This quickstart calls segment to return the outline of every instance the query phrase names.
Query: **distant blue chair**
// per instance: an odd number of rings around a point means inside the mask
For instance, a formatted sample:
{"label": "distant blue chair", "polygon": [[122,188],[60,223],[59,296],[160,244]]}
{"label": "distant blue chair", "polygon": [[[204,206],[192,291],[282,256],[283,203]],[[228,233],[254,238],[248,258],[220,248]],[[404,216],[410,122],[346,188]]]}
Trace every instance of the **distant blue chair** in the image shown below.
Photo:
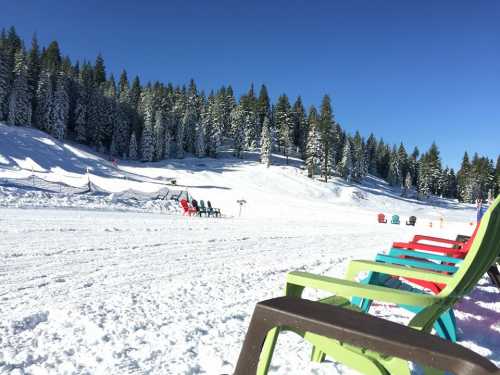
{"label": "distant blue chair", "polygon": [[400,219],[398,215],[393,215],[391,219],[391,224],[395,224],[399,225],[400,223]]}

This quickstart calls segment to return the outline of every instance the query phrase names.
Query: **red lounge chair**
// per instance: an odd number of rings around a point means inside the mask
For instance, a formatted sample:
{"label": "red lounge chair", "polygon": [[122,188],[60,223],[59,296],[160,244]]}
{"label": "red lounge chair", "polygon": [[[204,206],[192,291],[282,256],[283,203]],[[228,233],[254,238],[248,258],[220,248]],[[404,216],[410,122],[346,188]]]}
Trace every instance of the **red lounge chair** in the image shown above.
{"label": "red lounge chair", "polygon": [[377,217],[378,217],[378,223],[387,223],[387,219],[386,219],[384,214],[380,213]]}
{"label": "red lounge chair", "polygon": [[190,207],[188,201],[185,199],[181,199],[180,202],[180,204],[183,210],[183,214],[184,216],[186,215],[190,216],[194,213],[196,213],[196,211],[194,208]]}

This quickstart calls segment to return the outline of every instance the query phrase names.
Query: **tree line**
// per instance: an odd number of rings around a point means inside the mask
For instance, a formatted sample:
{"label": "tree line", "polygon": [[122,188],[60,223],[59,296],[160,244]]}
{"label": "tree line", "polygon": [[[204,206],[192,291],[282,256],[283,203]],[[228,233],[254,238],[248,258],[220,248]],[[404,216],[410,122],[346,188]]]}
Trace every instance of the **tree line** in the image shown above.
{"label": "tree line", "polygon": [[319,176],[325,181],[334,176],[339,176],[348,181],[359,182],[369,173],[387,180],[391,185],[400,187],[403,195],[415,190],[421,198],[434,194],[469,202],[500,192],[500,155],[495,165],[491,159],[475,154],[471,160],[466,152],[458,172],[443,166],[437,145],[433,143],[427,152],[421,154],[417,147],[409,154],[403,145],[390,145],[370,134],[366,140],[357,130],[354,135],[347,133],[335,119],[330,97],[325,95],[318,109],[313,105],[306,111],[300,95],[292,104],[286,94],[280,95],[276,103],[272,103],[264,84],[257,94],[252,83],[247,93],[236,99],[231,86],[224,86],[207,94],[198,89],[194,80],[183,86],[175,86],[171,83],[151,82],[142,84],[137,76],[130,81],[126,71],[122,71],[118,80],[107,74],[103,57],[99,54],[94,63],[87,61],[73,63],[69,57],[62,55],[56,40],[41,49],[35,35],[29,49],[17,34],[15,27],[0,32],[0,120],[12,125],[36,127],[61,140],[67,139],[88,145],[111,156],[148,162],[171,158],[182,158],[187,154],[203,157],[216,157],[224,146],[230,147],[236,157],[242,157],[245,150],[260,150],[262,164],[271,165],[271,152],[279,152],[287,159],[292,156],[303,158],[309,178]]}

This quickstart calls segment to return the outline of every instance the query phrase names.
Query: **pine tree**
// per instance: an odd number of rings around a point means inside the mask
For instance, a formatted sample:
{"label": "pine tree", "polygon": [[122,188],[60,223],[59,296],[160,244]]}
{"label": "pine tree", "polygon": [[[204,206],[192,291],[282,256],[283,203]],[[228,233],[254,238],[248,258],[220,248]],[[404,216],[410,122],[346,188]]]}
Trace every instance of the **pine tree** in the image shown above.
{"label": "pine tree", "polygon": [[465,152],[462,160],[461,167],[457,174],[457,193],[459,201],[468,202],[473,198],[468,196],[468,188],[471,171],[471,167],[468,154],[469,153]]}
{"label": "pine tree", "polygon": [[50,113],[50,132],[56,139],[63,140],[65,135],[68,121],[69,107],[69,99],[67,91],[66,83],[66,79],[62,71],[57,78],[56,90],[54,94],[54,99],[52,103],[52,107]]}
{"label": "pine tree", "polygon": [[359,182],[367,175],[368,171],[365,149],[363,140],[359,132],[357,130],[353,139],[353,176],[352,176],[355,181]]}
{"label": "pine tree", "polygon": [[[77,99],[75,110],[75,140],[81,143],[85,143],[87,139],[86,122],[87,111],[86,110],[86,105],[83,91],[81,91]],[[37,106],[37,111],[39,111],[41,107]]]}
{"label": "pine tree", "polygon": [[164,140],[165,136],[164,136],[166,129],[166,119],[164,114],[162,110],[158,110],[155,115],[155,121],[153,134],[154,152],[154,160],[162,160],[164,153]]}
{"label": "pine tree", "polygon": [[9,109],[8,122],[14,125],[30,126],[32,118],[32,107],[28,84],[27,67],[24,50],[18,50],[15,56],[14,76],[14,80],[9,102]]}
{"label": "pine tree", "polygon": [[261,127],[262,127],[265,119],[267,117],[269,122],[269,118],[271,114],[271,112],[270,101],[266,86],[262,85],[260,89],[259,96],[257,102],[257,110],[258,122]]}
{"label": "pine tree", "polygon": [[367,151],[366,155],[367,159],[368,173],[375,175],[377,174],[377,160],[376,156],[377,146],[377,141],[374,135],[372,134],[371,133],[367,140],[366,147],[366,151]]}
{"label": "pine tree", "polygon": [[241,105],[237,105],[231,112],[231,130],[233,138],[233,142],[234,154],[239,159],[244,148],[245,140],[245,122],[243,109]]}
{"label": "pine tree", "polygon": [[172,154],[172,137],[170,129],[169,130],[168,126],[165,132],[164,145],[164,158],[167,159],[171,158]]}
{"label": "pine tree", "polygon": [[389,167],[387,181],[393,186],[401,186],[403,181],[402,180],[402,173],[400,161],[397,151],[395,146],[393,146],[392,153],[391,151],[390,158]]}
{"label": "pine tree", "polygon": [[10,91],[9,73],[7,63],[7,57],[5,52],[0,47],[0,121],[5,120],[8,114],[8,99]]}
{"label": "pine tree", "polygon": [[345,142],[343,149],[343,153],[339,168],[341,176],[349,182],[351,181],[353,174],[353,164],[352,149],[350,137],[346,137]]}
{"label": "pine tree", "polygon": [[206,156],[206,146],[205,142],[206,138],[206,134],[205,130],[204,123],[200,117],[200,119],[196,125],[196,131],[195,148],[195,152],[196,156],[201,158]]}
{"label": "pine tree", "polygon": [[320,154],[320,138],[319,121],[317,111],[315,107],[311,107],[309,111],[308,120],[308,134],[306,146],[306,157],[305,162],[308,173],[308,177],[312,178],[316,174],[319,162]]}
{"label": "pine tree", "polygon": [[402,195],[405,196],[407,196],[408,192],[411,190],[413,181],[412,177],[409,171],[408,171],[405,178],[403,193]]}
{"label": "pine tree", "polygon": [[150,90],[144,92],[143,102],[145,110],[144,126],[142,135],[141,140],[141,151],[142,161],[148,162],[153,161],[154,157],[153,123],[154,119],[153,116],[152,95]]}
{"label": "pine tree", "polygon": [[132,160],[137,160],[138,158],[138,148],[136,136],[134,131],[130,138],[129,151],[128,158]]}
{"label": "pine tree", "polygon": [[268,117],[265,117],[262,127],[261,142],[261,163],[269,167],[271,163],[272,140],[270,130],[270,123]]}
{"label": "pine tree", "polygon": [[305,153],[305,148],[307,136],[307,124],[305,110],[302,101],[301,97],[299,96],[292,107],[292,111],[291,115],[292,119],[293,138],[293,142],[302,158]]}
{"label": "pine tree", "polygon": [[275,123],[277,128],[278,134],[278,145],[282,150],[282,152],[286,159],[286,163],[288,164],[288,158],[290,150],[292,143],[292,128],[291,109],[288,98],[288,97],[284,94],[279,97],[275,113]]}
{"label": "pine tree", "polygon": [[335,155],[335,151],[333,145],[333,122],[334,124],[333,112],[331,106],[331,101],[329,96],[325,95],[322,100],[320,116],[319,122],[320,126],[319,128],[320,132],[320,157],[321,171],[326,183],[328,180],[328,176],[334,173],[334,169],[336,164]]}
{"label": "pine tree", "polygon": [[39,45],[35,34],[32,40],[32,46],[28,56],[27,63],[27,76],[29,92],[29,96],[32,102],[32,113],[36,112],[35,111],[35,105],[36,101],[32,99],[35,98],[37,90],[37,84],[39,79],[39,75],[41,70],[40,55]]}

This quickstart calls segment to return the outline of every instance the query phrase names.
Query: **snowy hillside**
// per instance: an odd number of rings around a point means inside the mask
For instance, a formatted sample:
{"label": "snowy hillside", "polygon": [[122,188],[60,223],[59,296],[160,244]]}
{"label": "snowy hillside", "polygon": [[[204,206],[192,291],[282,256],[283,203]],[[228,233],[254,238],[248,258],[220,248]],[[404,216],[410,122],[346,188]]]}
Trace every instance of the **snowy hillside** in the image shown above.
{"label": "snowy hillside", "polygon": [[[362,185],[349,185],[340,180],[327,183],[308,179],[296,159],[288,167],[278,155],[273,156],[273,166],[265,168],[256,161],[256,155],[248,152],[242,161],[225,154],[219,159],[185,159],[146,164],[119,160],[116,167],[100,155],[85,147],[56,141],[38,130],[0,126],[0,355],[0,374],[181,374],[232,374],[255,302],[283,294],[285,274],[292,270],[303,270],[334,276],[342,276],[350,259],[372,259],[377,252],[388,249],[392,241],[408,239],[417,232],[453,238],[458,233],[471,234],[474,208],[438,198],[430,204],[399,197],[399,192],[375,177],[368,177]],[[459,303],[456,310],[461,343],[500,364],[500,293],[484,277],[471,295]],[[198,199],[210,200],[224,212],[225,218],[185,218],[171,206],[166,216],[157,206],[131,206],[115,197],[129,189],[150,193],[166,189],[184,189]],[[350,374],[354,372],[332,363],[314,364],[309,362],[310,348],[291,333],[280,338],[271,374]],[[406,311],[383,304],[375,304],[374,314],[399,322],[406,322],[410,316]],[[16,179],[30,179],[33,173],[39,180],[65,183],[65,193],[51,193],[43,183],[38,187],[16,185]],[[403,223],[409,215],[417,215],[417,226],[378,224],[375,215],[380,212],[400,215]],[[89,177],[93,185],[114,194],[73,194],[68,186],[85,187]],[[239,218],[236,200],[244,198],[247,202]],[[39,207],[34,210],[13,208]],[[167,181],[174,178],[177,187]]]}
{"label": "snowy hillside", "polygon": [[[197,199],[211,200],[229,216],[237,216],[239,208],[236,201],[240,199],[247,200],[242,212],[247,217],[277,217],[303,215],[338,216],[338,207],[345,211],[360,208],[374,213],[383,212],[390,216],[394,213],[404,216],[414,215],[429,221],[436,221],[442,217],[448,221],[461,221],[462,216],[455,217],[453,210],[444,212],[445,208],[458,208],[454,202],[436,199],[434,207],[412,199],[401,198],[399,192],[390,187],[383,181],[374,177],[367,177],[361,185],[349,185],[339,178],[327,183],[307,178],[301,168],[301,161],[292,159],[288,167],[280,156],[274,154],[272,167],[268,168],[258,163],[256,153],[246,153],[243,159],[236,159],[228,153],[217,159],[203,158],[189,158],[151,163],[119,161],[116,167],[105,157],[84,146],[60,142],[44,133],[34,129],[7,126],[0,124],[0,179],[29,178],[33,175],[45,180],[63,183],[72,187],[85,189],[89,180],[105,192],[122,192],[129,189],[151,193],[167,188],[185,190]],[[168,179],[176,179],[177,188],[168,183]],[[471,209],[470,220],[474,216]],[[371,221],[373,216],[365,219]]]}

